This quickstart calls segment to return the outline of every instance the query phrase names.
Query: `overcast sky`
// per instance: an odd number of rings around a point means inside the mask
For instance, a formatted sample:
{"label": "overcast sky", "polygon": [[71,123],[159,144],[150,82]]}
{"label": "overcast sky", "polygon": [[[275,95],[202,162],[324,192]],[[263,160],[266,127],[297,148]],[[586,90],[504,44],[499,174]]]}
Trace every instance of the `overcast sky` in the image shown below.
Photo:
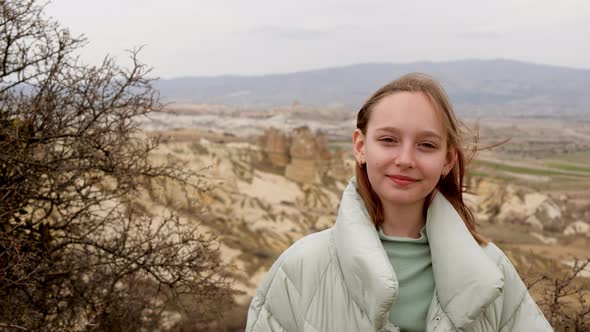
{"label": "overcast sky", "polygon": [[234,74],[257,75],[288,72],[369,62],[402,63],[418,61],[442,61],[472,58],[487,59],[501,58],[581,68],[590,68],[590,0],[505,0],[483,1],[478,0],[410,1],[364,0],[159,0],[52,0],[46,11],[74,34],[85,34],[90,43],[80,52],[86,62],[97,62],[108,53],[123,60],[123,50],[145,45],[140,59],[154,67],[155,75],[163,77]]}

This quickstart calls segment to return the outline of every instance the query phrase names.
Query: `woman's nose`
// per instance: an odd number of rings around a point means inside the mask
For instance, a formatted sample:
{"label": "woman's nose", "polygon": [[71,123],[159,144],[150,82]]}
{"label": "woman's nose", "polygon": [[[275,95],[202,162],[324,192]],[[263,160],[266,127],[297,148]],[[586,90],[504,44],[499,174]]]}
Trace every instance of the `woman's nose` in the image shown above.
{"label": "woman's nose", "polygon": [[404,144],[398,151],[398,155],[396,157],[395,162],[396,166],[401,167],[410,168],[414,167],[415,162],[414,159],[414,151],[413,146],[412,146],[408,144]]}

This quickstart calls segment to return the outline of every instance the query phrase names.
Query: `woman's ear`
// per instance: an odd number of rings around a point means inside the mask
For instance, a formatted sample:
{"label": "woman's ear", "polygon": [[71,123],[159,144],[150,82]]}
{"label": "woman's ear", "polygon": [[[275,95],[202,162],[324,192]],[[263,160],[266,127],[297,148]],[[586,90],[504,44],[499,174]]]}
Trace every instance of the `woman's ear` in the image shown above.
{"label": "woman's ear", "polygon": [[447,152],[444,168],[443,166],[443,171],[445,175],[446,176],[453,168],[457,160],[457,150],[455,146],[450,146]]}
{"label": "woman's ear", "polygon": [[365,138],[361,130],[357,128],[354,132],[353,135],[353,149],[356,161],[360,165],[364,164],[366,162],[365,153]]}

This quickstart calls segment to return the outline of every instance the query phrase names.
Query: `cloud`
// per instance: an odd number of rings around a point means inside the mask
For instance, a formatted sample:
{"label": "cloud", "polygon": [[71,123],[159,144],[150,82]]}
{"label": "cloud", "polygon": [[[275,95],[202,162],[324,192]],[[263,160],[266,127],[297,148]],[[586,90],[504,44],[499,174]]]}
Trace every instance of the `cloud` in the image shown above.
{"label": "cloud", "polygon": [[317,28],[306,27],[288,26],[266,25],[261,26],[257,26],[249,30],[250,33],[261,35],[272,39],[285,40],[297,40],[301,41],[314,40],[319,40],[344,33],[351,32],[357,28],[351,25],[344,25],[332,26]]}
{"label": "cloud", "polygon": [[252,74],[293,71],[361,62],[408,62],[420,60],[436,61],[469,58],[494,57],[513,58],[551,64],[584,67],[590,67],[590,44],[586,42],[590,24],[590,0],[503,0],[482,2],[461,0],[405,2],[402,6],[396,1],[376,0],[310,0],[288,1],[257,0],[255,6],[250,2],[238,0],[169,0],[165,6],[155,0],[104,0],[99,3],[68,0],[51,2],[47,10],[75,34],[84,33],[90,41],[82,54],[94,64],[105,55],[146,43],[144,58],[163,76],[187,75]]}
{"label": "cloud", "polygon": [[491,26],[475,26],[471,28],[462,31],[457,35],[461,38],[476,39],[499,39],[505,37],[509,34],[504,28],[496,26]]}

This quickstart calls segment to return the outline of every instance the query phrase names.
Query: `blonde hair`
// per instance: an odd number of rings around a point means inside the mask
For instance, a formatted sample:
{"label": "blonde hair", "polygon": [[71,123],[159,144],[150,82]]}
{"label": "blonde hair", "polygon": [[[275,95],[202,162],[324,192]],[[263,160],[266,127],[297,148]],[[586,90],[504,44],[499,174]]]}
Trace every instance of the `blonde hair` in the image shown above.
{"label": "blonde hair", "polygon": [[[454,147],[458,156],[454,166],[448,174],[440,179],[435,188],[449,201],[458,212],[472,236],[480,245],[489,243],[486,239],[476,231],[476,222],[472,211],[468,208],[463,199],[464,185],[463,183],[467,164],[475,154],[476,148],[472,149],[470,156],[466,157],[466,148],[462,146],[463,140],[461,130],[461,124],[454,112],[448,96],[439,82],[427,75],[419,73],[412,73],[403,76],[387,84],[379,89],[367,100],[358,113],[356,127],[366,136],[368,123],[374,106],[385,97],[400,92],[420,92],[425,94],[431,101],[441,116],[447,136],[448,147]],[[375,227],[380,227],[384,220],[382,203],[370,184],[366,169],[357,162],[356,175],[358,186],[358,191],[364,202]],[[424,209],[426,210],[432,198],[432,193],[428,195]]]}

